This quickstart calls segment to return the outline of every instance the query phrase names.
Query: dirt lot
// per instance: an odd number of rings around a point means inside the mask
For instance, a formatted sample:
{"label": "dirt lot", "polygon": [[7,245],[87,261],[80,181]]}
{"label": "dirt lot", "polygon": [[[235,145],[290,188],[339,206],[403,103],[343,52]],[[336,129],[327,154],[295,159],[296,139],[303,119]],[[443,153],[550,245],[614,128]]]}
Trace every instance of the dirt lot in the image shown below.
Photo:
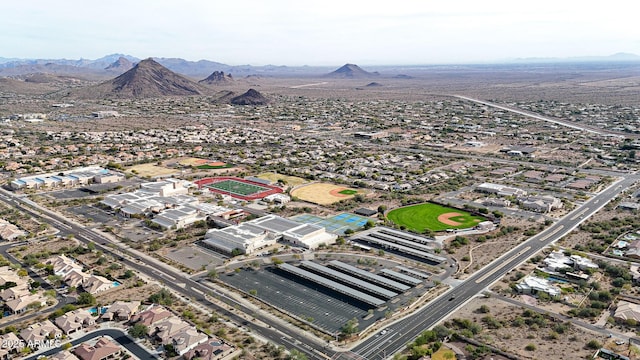
{"label": "dirt lot", "polygon": [[[117,288],[97,295],[96,299],[98,303],[103,304],[110,304],[118,300],[125,301],[133,301],[137,300],[142,301],[146,300],[151,295],[158,292],[160,290],[160,286],[153,284],[148,284],[140,287],[135,287],[125,288],[123,285]],[[122,289],[118,288],[122,287]]]}
{"label": "dirt lot", "polygon": [[[531,321],[532,316],[527,317],[519,307],[494,299],[476,298],[448,318],[445,324],[451,326],[452,319],[458,318],[470,320],[474,323],[483,325],[481,332],[475,336],[475,339],[517,356],[523,359],[584,359],[595,351],[585,347],[590,340],[596,340],[601,344],[607,340],[604,336],[592,333],[572,325],[562,326],[567,324],[554,322],[550,319]],[[488,307],[489,312],[483,314],[478,310],[484,305]],[[524,350],[529,344],[533,344],[535,351]],[[498,321],[490,323],[482,318],[491,318]],[[526,324],[530,321],[531,325]]]}
{"label": "dirt lot", "polygon": [[[530,227],[541,225],[525,220],[508,217],[504,217],[502,221],[501,227],[516,227],[520,229],[500,236],[498,231],[482,235],[465,236],[468,240],[468,244],[457,247],[452,246],[456,239],[447,241],[449,250],[455,252],[451,256],[456,259],[459,265],[459,269],[456,276],[460,279],[464,279],[468,277],[477,270],[488,264],[523,241],[528,238],[522,234],[524,230]],[[487,234],[494,237],[483,242],[476,241],[481,237],[488,238]]]}
{"label": "dirt lot", "polygon": [[141,164],[130,167],[127,170],[128,172],[136,174],[142,177],[147,177],[165,176],[173,174],[179,174],[179,170],[167,168],[166,167],[158,166],[154,164],[149,163],[147,164]]}

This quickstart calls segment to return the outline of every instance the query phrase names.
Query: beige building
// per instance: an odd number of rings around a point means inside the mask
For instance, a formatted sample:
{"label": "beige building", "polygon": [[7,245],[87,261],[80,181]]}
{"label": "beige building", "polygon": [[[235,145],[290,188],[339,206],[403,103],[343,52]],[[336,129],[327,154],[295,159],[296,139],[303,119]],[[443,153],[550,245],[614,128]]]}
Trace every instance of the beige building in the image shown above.
{"label": "beige building", "polygon": [[126,321],[131,320],[132,316],[136,315],[141,304],[140,301],[117,301],[110,305],[105,313],[100,317],[104,320],[112,321],[113,320],[122,321]]}
{"label": "beige building", "polygon": [[55,324],[67,335],[74,333],[81,330],[86,327],[91,326],[95,324],[95,319],[89,311],[85,309],[78,309],[67,313],[55,319]]}
{"label": "beige building", "polygon": [[122,350],[119,345],[115,343],[111,340],[106,337],[101,337],[94,346],[84,343],[79,346],[74,350],[74,354],[81,360],[98,360],[117,359],[122,352]]}
{"label": "beige building", "polygon": [[49,320],[46,320],[41,322],[29,325],[29,326],[21,331],[19,335],[26,343],[26,345],[35,348],[49,340],[54,339],[60,339],[63,334],[61,330],[57,327]]}

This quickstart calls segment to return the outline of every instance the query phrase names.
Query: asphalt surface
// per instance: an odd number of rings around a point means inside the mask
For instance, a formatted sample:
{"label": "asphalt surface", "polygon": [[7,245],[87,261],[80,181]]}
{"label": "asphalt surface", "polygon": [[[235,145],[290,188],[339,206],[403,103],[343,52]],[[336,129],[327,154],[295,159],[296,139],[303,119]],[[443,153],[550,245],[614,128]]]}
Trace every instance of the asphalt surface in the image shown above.
{"label": "asphalt surface", "polygon": [[[479,271],[456,287],[410,316],[391,325],[384,334],[380,333],[365,340],[352,349],[353,352],[369,360],[386,358],[402,350],[422,332],[434,326],[507,273],[534,255],[544,247],[560,239],[638,180],[640,176],[633,174],[616,183],[571,212],[553,225],[513,249]],[[12,193],[0,189],[0,199],[11,202],[24,211],[42,219],[65,233],[74,234],[77,239],[85,243],[94,242],[97,249],[118,257],[122,263],[162,283],[192,300],[214,309],[234,322],[245,325],[257,334],[276,344],[302,351],[309,359],[321,359],[332,356],[334,352],[327,348],[326,343],[311,339],[295,329],[266,317],[219,292],[196,282],[169,268],[146,264],[140,258],[135,261],[121,255],[106,245],[111,243],[110,239],[67,220],[63,217],[40,207],[28,199],[15,197]],[[213,294],[221,300],[236,307],[240,311],[268,324],[268,328],[256,324],[208,300],[204,294]],[[40,211],[34,211],[20,203],[25,203]]]}
{"label": "asphalt surface", "polygon": [[352,349],[353,352],[369,360],[378,359],[384,359],[402,350],[422,332],[436,325],[450,314],[463,305],[506,274],[533,256],[543,248],[566,235],[586,219],[594,214],[620,193],[635,183],[640,177],[634,174],[616,183],[571,212],[553,225],[506,253],[442,296],[431,302],[417,312],[406,318],[391,325],[385,334],[367,339]]}
{"label": "asphalt surface", "polygon": [[[94,243],[97,250],[115,257],[123,264],[161,283],[165,286],[181,294],[191,301],[199,303],[206,307],[214,310],[237,324],[241,324],[252,330],[256,334],[277,345],[282,345],[289,349],[295,348],[303,353],[310,359],[325,359],[334,354],[326,347],[326,343],[305,336],[303,332],[289,324],[284,324],[274,320],[212,288],[205,286],[158,262],[152,263],[129,252],[125,249],[113,249],[119,247],[108,238],[69,220],[58,214],[42,207],[27,198],[18,196],[4,189],[0,189],[0,199],[40,220],[48,223],[59,230],[61,236],[72,234],[78,240],[86,244],[90,242]],[[212,295],[235,308],[238,312],[233,312],[209,300],[206,295]],[[267,323],[268,327],[261,326],[254,321],[247,321],[248,317]],[[239,314],[248,314],[245,318]]]}
{"label": "asphalt surface", "polygon": [[[108,336],[125,348],[140,360],[153,360],[158,359],[158,357],[150,353],[144,348],[137,344],[129,335],[122,331],[117,329],[100,329],[92,332],[80,338],[71,341],[72,346],[75,346],[87,341],[103,336]],[[24,360],[34,360],[42,356],[50,356],[62,351],[62,348],[58,347],[28,357]]]}

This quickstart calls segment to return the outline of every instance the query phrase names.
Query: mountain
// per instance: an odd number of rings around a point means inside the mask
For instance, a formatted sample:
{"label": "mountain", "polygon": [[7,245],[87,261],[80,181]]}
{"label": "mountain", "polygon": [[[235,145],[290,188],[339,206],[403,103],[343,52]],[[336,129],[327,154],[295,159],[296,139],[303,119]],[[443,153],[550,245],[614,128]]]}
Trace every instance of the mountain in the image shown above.
{"label": "mountain", "polygon": [[94,86],[83,89],[82,92],[77,94],[81,97],[100,98],[149,98],[169,96],[182,96],[201,95],[207,90],[194,82],[182,76],[175,73],[150,58],[141,61],[131,69],[119,76],[113,79]]}
{"label": "mountain", "polygon": [[122,56],[108,66],[104,68],[105,70],[110,71],[121,72],[125,72],[133,68],[134,64],[133,62]]}
{"label": "mountain", "polygon": [[230,102],[235,105],[265,105],[270,101],[261,94],[261,93],[253,89],[250,89],[242,95],[232,98]]}
{"label": "mountain", "polygon": [[378,73],[371,73],[364,70],[357,65],[353,64],[346,64],[338,69],[324,76],[326,77],[333,78],[340,78],[344,79],[355,78],[368,78],[375,77],[379,75]]}
{"label": "mountain", "polygon": [[212,85],[219,85],[228,84],[234,82],[234,80],[232,76],[221,71],[214,71],[213,73],[206,78],[197,82],[200,83]]}
{"label": "mountain", "polygon": [[366,87],[379,87],[383,86],[383,85],[377,82],[372,82],[368,84],[367,83]]}
{"label": "mountain", "polygon": [[154,60],[173,71],[190,77],[201,78],[215,71],[229,71],[230,66],[225,64],[207,60],[190,61],[179,58],[153,58]]}

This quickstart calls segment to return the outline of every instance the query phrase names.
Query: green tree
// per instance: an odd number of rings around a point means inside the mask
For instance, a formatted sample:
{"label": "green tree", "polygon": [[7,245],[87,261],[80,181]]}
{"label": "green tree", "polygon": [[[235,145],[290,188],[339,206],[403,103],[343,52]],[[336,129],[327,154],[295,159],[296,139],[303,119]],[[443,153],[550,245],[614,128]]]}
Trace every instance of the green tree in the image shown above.
{"label": "green tree", "polygon": [[214,268],[207,273],[207,277],[212,280],[218,278],[218,274],[216,270]]}
{"label": "green tree", "polygon": [[171,294],[167,289],[163,289],[159,291],[160,292],[154,294],[149,297],[149,301],[153,303],[164,305],[172,305],[173,303],[173,299]]}
{"label": "green tree", "polygon": [[602,347],[601,342],[600,344],[597,340],[593,339],[594,340],[590,340],[586,345],[587,348],[594,350],[598,349]]}
{"label": "green tree", "polygon": [[341,327],[340,332],[345,336],[349,336],[355,334],[359,331],[359,325],[357,320],[354,316],[354,318],[348,321]]}
{"label": "green tree", "polygon": [[96,301],[95,297],[91,294],[87,292],[83,292],[78,296],[77,303],[79,305],[95,305]]}
{"label": "green tree", "polygon": [[130,327],[128,332],[131,337],[135,338],[143,338],[148,332],[148,327],[142,324],[136,324],[131,327]]}
{"label": "green tree", "polygon": [[363,227],[364,227],[365,230],[375,227],[375,222],[372,220],[368,220]]}

